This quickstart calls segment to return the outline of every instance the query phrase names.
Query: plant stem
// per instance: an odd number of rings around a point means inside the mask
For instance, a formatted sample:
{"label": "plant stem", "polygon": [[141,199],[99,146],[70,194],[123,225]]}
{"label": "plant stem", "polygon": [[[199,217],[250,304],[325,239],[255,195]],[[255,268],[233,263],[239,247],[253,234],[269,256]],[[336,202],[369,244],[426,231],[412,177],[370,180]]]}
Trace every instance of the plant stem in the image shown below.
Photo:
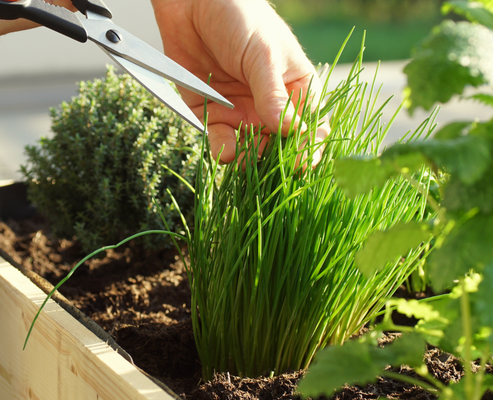
{"label": "plant stem", "polygon": [[73,274],[84,262],[101,252],[117,248],[122,245],[138,237],[149,234],[165,234],[170,235],[173,237],[177,237],[185,241],[187,238],[179,234],[173,232],[162,230],[148,230],[133,235],[121,241],[115,245],[111,245],[105,246],[93,252],[85,257],[74,266],[69,272],[58,284],[54,286],[41,305],[36,314],[31,324],[24,343],[23,350],[25,350],[26,346],[35,324],[42,310],[46,304],[53,295]]}
{"label": "plant stem", "polygon": [[486,349],[483,352],[483,354],[481,358],[481,363],[480,368],[475,377],[474,394],[474,399],[481,399],[482,395],[482,384],[484,379],[485,369],[486,363],[489,358],[490,354],[490,347],[486,345]]}
{"label": "plant stem", "polygon": [[471,368],[472,356],[471,350],[472,344],[472,338],[471,319],[469,298],[464,277],[460,279],[460,283],[462,290],[462,294],[460,298],[460,303],[462,319],[462,324],[463,336],[465,337],[464,348],[464,356],[465,360],[464,365],[465,377],[464,375],[465,383],[465,393],[467,399],[476,400],[475,394],[475,390]]}

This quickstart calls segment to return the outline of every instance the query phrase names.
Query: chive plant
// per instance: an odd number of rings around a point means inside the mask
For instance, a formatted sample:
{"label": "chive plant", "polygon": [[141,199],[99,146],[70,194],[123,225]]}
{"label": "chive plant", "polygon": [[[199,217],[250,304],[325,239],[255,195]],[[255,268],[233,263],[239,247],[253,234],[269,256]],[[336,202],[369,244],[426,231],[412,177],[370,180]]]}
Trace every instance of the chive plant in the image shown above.
{"label": "chive plant", "polygon": [[[253,126],[239,129],[245,136],[244,147],[237,149],[236,161],[225,167],[218,184],[218,163],[210,158],[199,165],[205,172],[195,183],[195,223],[193,234],[188,231],[190,256],[189,273],[192,296],[192,315],[195,340],[202,364],[204,379],[210,379],[215,372],[227,372],[251,377],[307,368],[317,349],[330,344],[341,344],[377,315],[385,302],[416,268],[426,243],[388,264],[381,271],[366,279],[354,266],[354,255],[373,231],[389,228],[400,222],[419,221],[429,217],[426,206],[431,174],[425,167],[413,179],[413,185],[405,178],[390,179],[384,187],[350,199],[337,186],[333,178],[334,159],[354,155],[376,155],[389,126],[382,123],[383,106],[377,107],[378,88],[359,80],[362,58],[360,54],[347,79],[334,90],[328,91],[328,77],[318,105],[305,104],[301,115],[309,128],[305,134],[292,128],[287,138],[273,134],[262,155],[254,143],[261,140]],[[331,112],[330,136],[321,144],[315,144],[313,136],[321,118]],[[324,146],[322,161],[314,168],[305,168],[296,161],[302,157],[308,164],[320,145]],[[430,134],[431,122],[426,120],[410,139]]]}

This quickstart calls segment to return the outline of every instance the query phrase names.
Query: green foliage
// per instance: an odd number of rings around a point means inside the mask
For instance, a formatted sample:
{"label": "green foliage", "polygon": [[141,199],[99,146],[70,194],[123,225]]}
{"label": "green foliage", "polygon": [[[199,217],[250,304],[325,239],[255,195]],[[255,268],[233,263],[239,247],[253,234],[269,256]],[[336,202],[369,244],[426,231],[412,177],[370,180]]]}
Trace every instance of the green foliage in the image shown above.
{"label": "green foliage", "polygon": [[[413,330],[428,342],[463,358],[466,372],[465,382],[448,390],[428,374],[420,363],[410,364],[424,378],[432,382],[430,389],[438,390],[443,398],[455,399],[458,391],[465,391],[467,399],[479,399],[487,388],[493,388],[484,377],[484,368],[473,377],[467,367],[468,363],[480,357],[483,368],[492,353],[493,332],[491,322],[491,309],[486,306],[491,303],[493,264],[493,195],[492,165],[493,159],[493,127],[491,122],[466,124],[462,123],[451,124],[438,133],[436,139],[419,143],[402,144],[390,148],[382,153],[378,164],[383,172],[397,177],[406,164],[401,162],[391,173],[392,163],[388,160],[395,160],[402,156],[416,153],[420,155],[432,169],[447,172],[441,186],[442,197],[440,205],[432,203],[438,217],[433,221],[432,230],[435,234],[435,249],[429,257],[429,279],[436,293],[448,288],[452,294],[432,304],[426,313],[409,312],[410,304],[401,299],[401,307],[408,307],[408,312],[421,320],[415,328],[394,326],[389,314],[375,331],[394,330]],[[374,233],[356,255],[357,266],[368,274],[382,266],[367,255],[384,254],[396,251],[396,240],[402,252],[413,247],[421,235],[430,230],[430,225],[423,223],[401,225],[397,237],[394,229]],[[336,161],[336,171],[340,162],[343,167],[336,176],[345,175],[341,181],[350,193],[362,190],[357,184],[375,171],[356,168],[362,165],[360,158]],[[319,385],[309,373],[301,388],[306,395],[313,395]],[[344,350],[345,346],[339,350],[339,357],[350,356],[350,350]],[[354,187],[350,189],[351,175],[359,173]],[[354,374],[346,383],[360,382],[359,377]],[[417,166],[412,162],[407,165],[410,171],[415,170]],[[319,368],[317,363],[312,369],[326,368],[321,360]],[[382,371],[382,375],[394,376],[387,371]],[[328,386],[324,391],[330,391]]]}
{"label": "green foliage", "polygon": [[[382,186],[386,179],[403,173],[410,174],[422,168],[419,160],[426,162],[432,170],[441,170],[447,173],[447,180],[441,187],[441,208],[434,206],[441,216],[435,220],[434,230],[448,232],[446,237],[430,258],[430,271],[434,288],[439,292],[451,284],[459,275],[464,274],[471,268],[476,269],[487,263],[493,252],[487,244],[493,235],[493,225],[489,218],[493,210],[493,181],[491,172],[493,159],[493,126],[491,122],[481,123],[453,123],[440,130],[432,140],[395,145],[386,150],[377,158],[370,159],[349,158],[336,161],[335,178],[348,196],[369,191],[374,187]],[[368,248],[364,249],[363,256],[356,256],[357,260],[365,260],[366,265],[363,269],[375,270],[375,259],[364,256],[377,252],[384,255],[386,251],[394,251],[399,236],[391,230],[377,234],[377,238],[368,241]],[[409,241],[408,248],[412,248],[416,238],[430,230],[427,224],[409,225],[403,233],[403,242]],[[365,168],[370,163],[376,168]]]}
{"label": "green foliage", "polygon": [[393,344],[382,349],[377,347],[377,331],[356,340],[351,340],[343,346],[331,346],[318,354],[315,363],[307,376],[300,384],[299,391],[304,395],[316,398],[320,393],[336,391],[350,381],[356,384],[363,385],[370,382],[376,382],[378,376],[387,365],[421,365],[423,352],[425,348],[425,341],[416,334],[405,336]]}
{"label": "green foliage", "polygon": [[[70,237],[77,236],[85,253],[139,231],[164,228],[156,207],[151,198],[156,198],[173,231],[182,230],[180,217],[165,189],[171,189],[180,203],[181,210],[191,222],[194,196],[185,185],[166,168],[170,169],[189,180],[194,180],[198,155],[189,148],[199,149],[200,137],[196,131],[166,108],[128,75],[117,76],[110,66],[104,79],[80,84],[79,93],[71,102],[62,104],[60,109],[51,109],[53,139],[43,138],[38,145],[25,147],[29,162],[22,167],[22,172],[29,185],[29,197],[41,214],[47,217],[57,235]],[[173,245],[168,236],[145,236],[145,245],[149,248]]]}
{"label": "green foliage", "polygon": [[414,52],[412,61],[405,67],[404,71],[408,77],[408,85],[406,89],[407,105],[411,112],[417,107],[422,107],[428,111],[436,102],[446,103],[454,95],[463,93],[464,88],[468,85],[476,87],[493,82],[493,53],[492,48],[493,32],[489,29],[493,27],[493,12],[482,2],[454,1],[444,4],[444,12],[454,11],[466,16],[475,23],[465,21],[457,22],[447,20],[435,28],[430,36],[421,42]]}
{"label": "green foliage", "polygon": [[[417,222],[401,226],[398,239],[401,252],[416,245],[417,236],[427,231],[434,233],[434,249],[428,258],[430,282],[436,293],[447,292],[426,304],[402,299],[388,301],[383,321],[375,327],[371,337],[378,336],[381,331],[401,331],[413,335],[404,337],[407,342],[405,347],[398,340],[386,350],[397,358],[404,348],[405,355],[411,356],[416,351],[412,346],[420,346],[424,341],[456,355],[463,362],[464,376],[460,382],[446,386],[429,374],[422,360],[405,360],[423,380],[402,376],[384,368],[380,358],[374,356],[369,362],[366,354],[377,351],[370,339],[362,339],[356,344],[322,351],[300,385],[303,394],[313,396],[323,392],[329,394],[344,384],[363,383],[373,380],[377,374],[415,384],[432,391],[442,399],[480,400],[486,390],[493,390],[493,379],[485,373],[485,366],[493,354],[493,320],[491,310],[491,294],[493,290],[493,189],[493,120],[486,122],[454,122],[441,129],[433,140],[397,145],[386,150],[378,157],[363,160],[355,158],[336,161],[336,180],[350,196],[383,187],[383,178],[374,179],[374,175],[386,177],[406,176],[413,180],[412,174],[423,167],[416,160],[421,159],[425,165],[437,172],[440,196],[436,199],[428,198],[429,204],[435,211],[436,217],[431,224]],[[395,251],[396,241],[394,229],[374,233],[356,256],[359,268],[367,274],[382,267],[364,254],[385,253]],[[445,10],[453,9],[476,23],[489,24],[492,1],[470,2],[457,1],[445,5]],[[460,28],[462,34],[449,37],[451,48],[458,49],[466,43],[475,48],[478,29],[489,32],[489,28],[469,25],[469,30]],[[336,365],[351,356],[353,364],[368,363],[370,372],[363,381],[359,374],[346,371],[330,370],[330,364]],[[491,59],[486,50],[473,53],[478,57],[473,63],[482,69],[481,77],[490,83]],[[416,327],[397,326],[392,322],[391,313],[393,309],[418,319]],[[415,105],[431,104],[437,100],[432,93],[412,97]],[[464,82],[464,72],[455,65],[448,79]],[[322,385],[320,377],[329,373],[336,384]],[[403,360],[389,357],[388,364],[399,365]],[[473,360],[479,367],[476,373],[472,373],[471,364]],[[420,79],[429,80],[428,69]],[[442,83],[428,81],[438,89]],[[374,168],[366,170],[361,168],[370,163]],[[415,81],[409,75],[409,83],[412,87]],[[369,184],[364,185],[365,178],[369,180]],[[469,22],[461,22],[465,28]],[[466,32],[472,36],[468,41]],[[456,87],[449,93],[456,93]]]}
{"label": "green foliage", "polygon": [[398,224],[385,231],[377,231],[368,238],[363,247],[356,255],[355,260],[355,264],[359,269],[362,274],[369,278],[377,271],[380,271],[386,264],[395,260],[399,257],[408,253],[411,249],[419,247],[422,242],[428,242],[432,236],[429,227],[425,224],[415,222],[413,223],[406,223]]}

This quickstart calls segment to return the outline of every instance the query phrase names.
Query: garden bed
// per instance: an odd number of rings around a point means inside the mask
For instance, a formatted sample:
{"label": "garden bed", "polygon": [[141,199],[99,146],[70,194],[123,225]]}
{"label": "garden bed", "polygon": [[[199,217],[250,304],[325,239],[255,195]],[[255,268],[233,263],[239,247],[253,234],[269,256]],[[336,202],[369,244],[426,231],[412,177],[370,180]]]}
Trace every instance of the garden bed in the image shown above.
{"label": "garden bed", "polygon": [[[197,399],[282,399],[295,397],[295,388],[302,371],[294,371],[275,378],[243,379],[227,375],[218,375],[213,382],[202,383],[200,365],[193,338],[189,304],[190,293],[184,268],[174,251],[146,252],[133,244],[117,251],[108,251],[105,257],[89,261],[61,288],[60,293],[111,335],[119,345],[128,352],[137,366],[163,383],[182,398]],[[24,220],[0,222],[0,254],[13,264],[35,272],[54,285],[82,258],[77,240],[57,239],[52,236],[48,225],[40,216]],[[360,387],[348,387],[337,395],[337,399],[375,399],[379,397],[428,399],[435,398],[419,388],[387,379],[379,379],[377,384]],[[432,348],[426,355],[428,368],[445,382],[459,379],[461,371],[452,357]],[[411,370],[401,366],[400,372],[413,374]],[[29,346],[36,346],[34,340]]]}
{"label": "garden bed", "polygon": [[0,257],[0,336],[2,340],[0,347],[0,398],[5,399],[23,398],[36,399],[55,399],[87,400],[99,398],[110,400],[121,400],[125,399],[144,400],[154,399],[169,400],[173,398],[173,394],[160,382],[144,373],[134,366],[130,358],[105,332],[58,295],[59,304],[52,300],[47,303],[44,311],[38,319],[37,328],[30,337],[30,346],[23,351],[23,343],[32,320],[40,304],[45,297],[45,293],[27,277],[44,287],[46,282],[30,271],[21,271]]}

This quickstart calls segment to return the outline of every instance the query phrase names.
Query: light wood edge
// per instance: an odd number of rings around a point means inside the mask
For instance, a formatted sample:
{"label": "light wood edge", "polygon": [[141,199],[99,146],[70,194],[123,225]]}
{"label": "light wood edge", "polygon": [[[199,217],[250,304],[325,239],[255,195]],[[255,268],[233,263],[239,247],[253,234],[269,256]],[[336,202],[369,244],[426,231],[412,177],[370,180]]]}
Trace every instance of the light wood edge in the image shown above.
{"label": "light wood edge", "polygon": [[[15,359],[26,359],[23,364],[28,372],[28,376],[16,377],[23,382],[27,382],[27,388],[23,386],[15,398],[24,399],[26,394],[33,399],[32,393],[38,393],[38,389],[29,387],[29,382],[37,379],[32,375],[38,373],[47,375],[47,379],[53,378],[56,384],[62,387],[66,382],[59,378],[65,375],[74,380],[73,374],[84,381],[80,387],[91,386],[99,399],[114,400],[132,399],[137,400],[169,400],[178,398],[172,392],[168,393],[143,374],[133,365],[81,324],[52,300],[47,303],[36,324],[26,350],[23,353],[22,346],[31,322],[44,299],[47,295],[18,270],[2,258],[0,258],[0,303],[2,310],[11,313],[8,319],[12,319],[13,311],[20,309],[22,321],[2,321],[0,311],[0,331],[10,325],[19,330],[15,336],[15,343],[2,344],[9,347],[5,350]],[[37,346],[41,348],[61,349],[65,355],[53,354],[57,371],[48,371],[43,368],[39,372],[28,368],[35,363],[29,360],[32,354],[32,360],[36,359]],[[0,389],[5,385],[6,375],[10,381],[17,379],[9,373],[23,374],[23,371],[9,371],[5,364],[13,364],[4,358],[5,352],[0,351]],[[15,388],[9,388],[9,394],[15,393]],[[40,393],[39,399],[47,398]],[[63,359],[69,359],[64,366]],[[51,365],[47,359],[45,365]],[[64,368],[69,370],[60,372]]]}

